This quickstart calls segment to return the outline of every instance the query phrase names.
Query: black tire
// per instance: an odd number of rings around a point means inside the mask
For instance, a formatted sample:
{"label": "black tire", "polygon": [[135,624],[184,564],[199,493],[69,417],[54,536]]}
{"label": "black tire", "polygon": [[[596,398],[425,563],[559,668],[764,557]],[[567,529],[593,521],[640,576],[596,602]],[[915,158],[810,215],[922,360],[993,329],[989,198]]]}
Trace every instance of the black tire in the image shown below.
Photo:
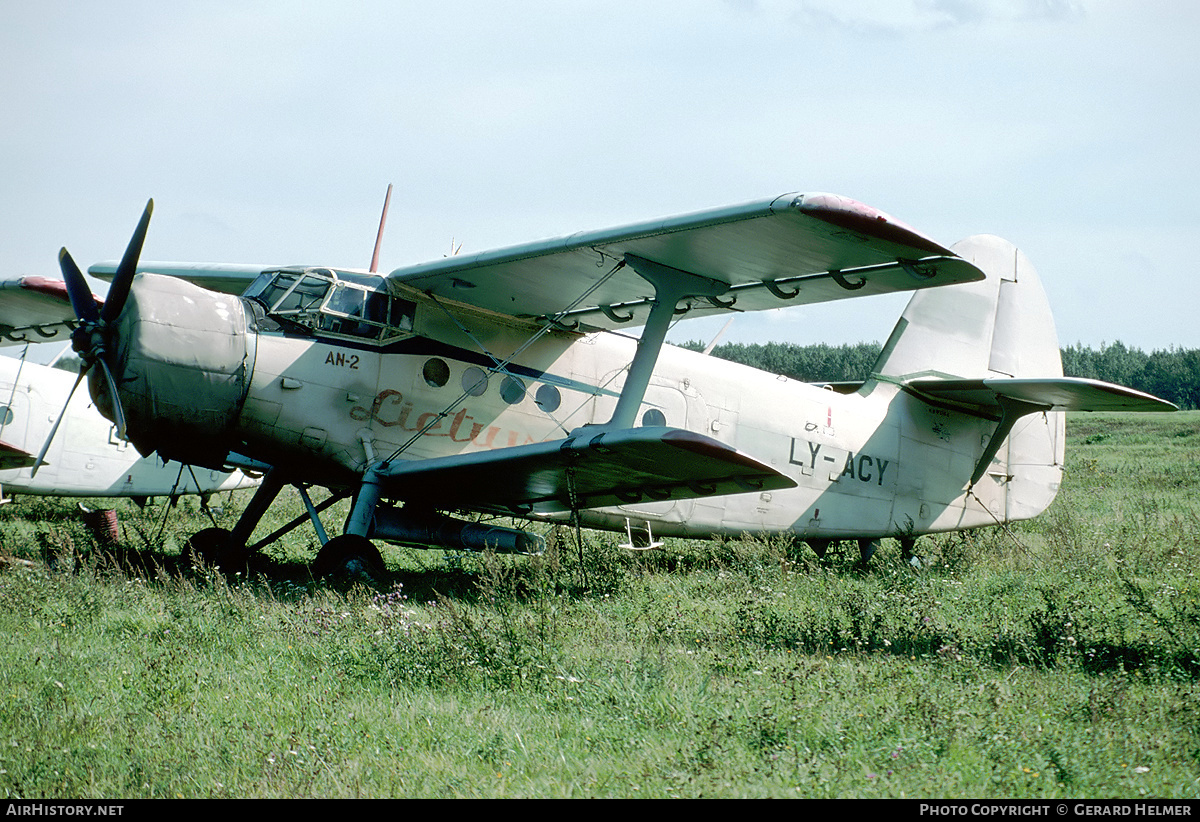
{"label": "black tire", "polygon": [[376,546],[367,538],[350,534],[345,534],[328,540],[319,552],[311,567],[312,576],[316,579],[332,576],[340,580],[352,581],[381,574],[387,569]]}
{"label": "black tire", "polygon": [[226,529],[213,527],[202,530],[191,537],[185,544],[182,557],[186,567],[194,567],[198,561],[206,566],[219,569],[227,573],[244,570],[247,560],[244,549],[234,545],[231,532]]}

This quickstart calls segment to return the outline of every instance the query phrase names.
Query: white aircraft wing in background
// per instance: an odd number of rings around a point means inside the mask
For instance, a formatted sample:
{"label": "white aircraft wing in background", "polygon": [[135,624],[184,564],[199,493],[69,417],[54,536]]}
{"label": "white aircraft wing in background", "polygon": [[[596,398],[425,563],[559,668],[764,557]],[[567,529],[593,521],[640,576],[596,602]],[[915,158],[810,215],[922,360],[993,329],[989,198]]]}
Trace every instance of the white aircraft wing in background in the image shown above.
{"label": "white aircraft wing in background", "polygon": [[[89,396],[78,391],[63,409],[77,374],[10,356],[0,356],[0,485],[4,492],[42,496],[117,497],[173,496],[221,491],[256,486],[259,481],[239,471],[227,472],[181,467],[179,463],[164,463],[156,457],[142,458],[131,445],[115,436],[114,425],[95,409]],[[57,435],[39,471],[32,471],[37,456],[60,412],[65,414]]]}
{"label": "white aircraft wing in background", "polygon": [[33,276],[0,280],[0,347],[31,343],[66,341],[77,324],[65,284],[62,280]]}

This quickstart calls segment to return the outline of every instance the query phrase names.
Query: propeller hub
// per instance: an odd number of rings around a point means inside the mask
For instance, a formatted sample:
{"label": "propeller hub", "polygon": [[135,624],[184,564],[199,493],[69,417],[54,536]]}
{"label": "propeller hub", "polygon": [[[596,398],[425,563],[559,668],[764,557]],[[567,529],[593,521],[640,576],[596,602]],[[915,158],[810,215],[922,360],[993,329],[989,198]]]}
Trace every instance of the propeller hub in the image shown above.
{"label": "propeller hub", "polygon": [[71,338],[72,348],[83,360],[85,364],[90,365],[103,355],[107,348],[107,335],[103,326],[99,323],[83,322],[72,333]]}

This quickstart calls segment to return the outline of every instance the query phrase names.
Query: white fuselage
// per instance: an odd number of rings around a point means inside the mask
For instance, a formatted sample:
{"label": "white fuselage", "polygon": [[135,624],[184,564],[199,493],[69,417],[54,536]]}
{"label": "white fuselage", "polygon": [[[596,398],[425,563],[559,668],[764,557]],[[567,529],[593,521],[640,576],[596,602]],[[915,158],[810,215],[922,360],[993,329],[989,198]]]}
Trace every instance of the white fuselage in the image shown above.
{"label": "white fuselage", "polygon": [[[583,513],[585,524],[624,530],[627,520],[653,522],[655,535],[701,535],[778,532],[819,539],[917,534],[974,527],[1036,515],[1052,500],[1061,477],[1063,414],[1038,414],[1021,421],[986,476],[968,492],[970,476],[997,422],[925,404],[889,382],[871,383],[848,395],[667,345],[662,350],[638,417],[647,424],[667,425],[708,435],[768,464],[797,481],[792,489],[595,509]],[[520,349],[530,337],[530,328],[460,305],[433,304],[414,295],[418,303],[413,336],[382,349],[264,332],[256,336],[253,375],[236,432],[248,454],[325,485],[341,476],[350,485],[372,460],[399,452],[398,459],[421,459],[558,439],[582,425],[609,421],[637,343],[621,334],[549,332],[519,353],[502,373],[488,370]]]}

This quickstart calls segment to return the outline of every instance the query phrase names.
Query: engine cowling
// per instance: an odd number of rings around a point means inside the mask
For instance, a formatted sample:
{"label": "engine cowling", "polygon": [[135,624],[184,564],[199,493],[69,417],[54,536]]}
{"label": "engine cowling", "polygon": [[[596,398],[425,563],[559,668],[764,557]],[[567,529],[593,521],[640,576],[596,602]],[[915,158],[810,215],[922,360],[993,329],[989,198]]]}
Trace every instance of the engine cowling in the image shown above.
{"label": "engine cowling", "polygon": [[[113,358],[120,397],[125,412],[129,440],[143,456],[157,451],[162,457],[208,467],[221,467],[232,445],[231,431],[241,411],[253,372],[255,335],[249,332],[243,304],[237,296],[210,291],[174,277],[145,273],[135,276],[129,296],[113,330]],[[92,392],[102,413],[111,418],[111,406],[99,385],[92,384]]]}

